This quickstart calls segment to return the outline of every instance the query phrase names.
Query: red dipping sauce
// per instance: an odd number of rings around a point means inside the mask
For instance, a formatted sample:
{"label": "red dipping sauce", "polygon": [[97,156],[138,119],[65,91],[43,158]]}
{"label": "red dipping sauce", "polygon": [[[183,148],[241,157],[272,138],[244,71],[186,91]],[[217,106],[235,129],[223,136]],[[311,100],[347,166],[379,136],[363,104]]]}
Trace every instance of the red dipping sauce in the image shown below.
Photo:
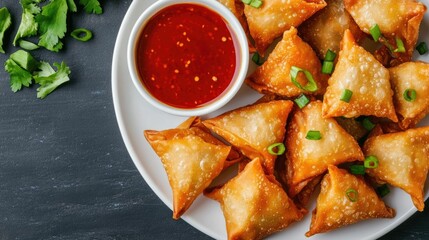
{"label": "red dipping sauce", "polygon": [[180,108],[195,108],[203,105],[218,97],[229,85],[234,75],[236,67],[236,56],[233,39],[223,18],[211,10],[203,6],[192,4],[177,4],[164,9],[150,19],[140,34],[136,47],[136,62],[140,80],[151,94],[160,101],[168,105]]}

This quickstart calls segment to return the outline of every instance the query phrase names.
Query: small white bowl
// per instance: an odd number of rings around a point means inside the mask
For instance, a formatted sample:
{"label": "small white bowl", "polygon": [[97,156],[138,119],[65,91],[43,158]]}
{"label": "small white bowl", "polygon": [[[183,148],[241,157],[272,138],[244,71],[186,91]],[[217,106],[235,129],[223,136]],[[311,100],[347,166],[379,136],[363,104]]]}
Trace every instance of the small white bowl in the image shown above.
{"label": "small white bowl", "polygon": [[[130,37],[127,48],[127,56],[128,66],[134,85],[143,98],[154,107],[170,114],[181,116],[198,116],[207,114],[219,109],[229,102],[236,94],[241,87],[247,75],[249,60],[249,49],[246,35],[240,23],[230,10],[216,0],[159,0],[145,10],[138,19],[133,28]],[[223,18],[232,36],[236,55],[236,66],[234,75],[228,87],[217,97],[213,100],[201,106],[194,108],[179,108],[168,105],[154,97],[144,85],[140,79],[138,72],[135,53],[136,45],[139,39],[139,35],[149,20],[161,10],[167,7],[178,4],[186,4],[186,3],[199,5],[207,8],[215,12]]]}

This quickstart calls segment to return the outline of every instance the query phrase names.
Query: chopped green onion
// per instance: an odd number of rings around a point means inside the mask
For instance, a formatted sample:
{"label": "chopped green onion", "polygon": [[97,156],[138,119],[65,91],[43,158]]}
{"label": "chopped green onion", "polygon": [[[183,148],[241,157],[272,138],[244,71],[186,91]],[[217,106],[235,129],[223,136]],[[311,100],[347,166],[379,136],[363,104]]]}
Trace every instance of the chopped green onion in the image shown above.
{"label": "chopped green onion", "polygon": [[77,40],[84,42],[85,42],[91,39],[92,37],[92,32],[90,30],[83,28],[77,28],[71,32],[71,36]]}
{"label": "chopped green onion", "polygon": [[249,5],[252,1],[253,0],[242,0],[243,3]]}
{"label": "chopped green onion", "polygon": [[334,69],[334,63],[330,61],[326,61],[326,59],[323,63],[322,68],[322,73],[327,74],[332,74],[332,73]]}
{"label": "chopped green onion", "polygon": [[349,103],[353,94],[353,92],[352,91],[348,89],[344,89],[344,90],[340,98],[340,100],[345,102]]}
{"label": "chopped green onion", "polygon": [[390,192],[390,190],[388,186],[386,185],[388,184],[384,184],[382,185],[378,187],[377,187],[376,191],[380,197],[383,197],[389,194]]}
{"label": "chopped green onion", "polygon": [[261,7],[263,2],[261,1],[263,0],[252,0],[250,4],[250,6],[255,7],[253,8],[257,8]]}
{"label": "chopped green onion", "polygon": [[377,24],[373,25],[370,29],[370,33],[373,38],[375,42],[378,42],[380,37],[382,36],[381,31],[378,25],[379,24]]}
{"label": "chopped green onion", "polygon": [[351,188],[346,191],[346,195],[351,202],[356,202],[358,199],[358,193],[355,189]]}
{"label": "chopped green onion", "polygon": [[39,47],[38,45],[29,41],[23,40],[19,40],[18,44],[19,44],[20,47],[26,50],[30,51],[38,49]]}
{"label": "chopped green onion", "polygon": [[396,39],[397,48],[393,51],[395,52],[404,53],[406,51],[404,45],[403,41],[400,39],[402,38],[396,37],[395,41]]}
{"label": "chopped green onion", "polygon": [[412,89],[406,89],[403,94],[404,99],[409,102],[412,102],[416,100],[417,94],[416,90]]}
{"label": "chopped green onion", "polygon": [[[282,155],[285,151],[286,149],[284,144],[282,143],[275,143],[271,145],[267,148],[267,149],[270,154],[275,155]],[[277,149],[277,151],[274,150]]]}
{"label": "chopped green onion", "polygon": [[336,53],[329,49],[328,50],[325,55],[324,61],[328,61],[332,62],[334,61],[336,57]]}
{"label": "chopped green onion", "polygon": [[365,173],[365,169],[364,165],[351,165],[349,168],[351,173],[357,175],[364,175]]}
{"label": "chopped green onion", "polygon": [[425,54],[429,51],[428,48],[427,44],[425,42],[421,42],[417,45],[416,49],[419,53],[421,55]]}
{"label": "chopped green onion", "polygon": [[263,60],[261,56],[256,52],[257,53],[254,53],[252,57],[252,61],[259,66],[261,66],[263,64]]}
{"label": "chopped green onion", "polygon": [[299,97],[294,100],[294,101],[298,106],[301,109],[305,107],[310,101],[305,94],[301,94]]}
{"label": "chopped green onion", "polygon": [[[314,92],[318,90],[318,87],[311,73],[308,71],[295,66],[292,66],[290,70],[290,74],[292,83],[299,88],[307,91]],[[299,72],[303,72],[306,77],[306,78],[308,81],[306,85],[304,86],[303,86],[297,81],[297,77]]]}
{"label": "chopped green onion", "polygon": [[367,130],[370,131],[376,126],[375,124],[371,122],[371,120],[367,117],[365,117],[362,122],[363,127]]}
{"label": "chopped green onion", "polygon": [[321,131],[317,131],[311,130],[307,132],[306,139],[311,140],[320,140],[322,137],[321,133],[319,132]]}
{"label": "chopped green onion", "polygon": [[378,167],[379,166],[379,162],[377,158],[374,156],[369,156],[365,158],[364,162],[364,166],[365,168],[369,168],[373,169]]}

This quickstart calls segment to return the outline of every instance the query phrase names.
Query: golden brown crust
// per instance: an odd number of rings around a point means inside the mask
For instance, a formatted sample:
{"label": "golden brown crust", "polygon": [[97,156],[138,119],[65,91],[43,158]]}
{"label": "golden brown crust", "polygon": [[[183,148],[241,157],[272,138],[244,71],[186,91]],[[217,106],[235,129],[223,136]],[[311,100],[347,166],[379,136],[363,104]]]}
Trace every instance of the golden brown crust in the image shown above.
{"label": "golden brown crust", "polygon": [[[298,33],[296,28],[293,27],[289,30],[284,32],[283,38],[276,46],[263,65],[259,67],[246,79],[246,83],[254,89],[263,94],[274,94],[285,97],[296,97],[303,93],[314,95],[321,95],[325,92],[328,76],[321,73],[321,65],[320,61],[311,47],[300,38],[297,34]],[[298,67],[309,71],[312,75],[318,87],[317,92],[308,92],[297,87],[291,80],[290,71],[292,66]],[[308,82],[304,74],[298,74],[297,81],[303,86]]]}
{"label": "golden brown crust", "polygon": [[203,121],[204,125],[230,143],[242,152],[246,156],[250,159],[259,158],[263,161],[263,164],[268,173],[273,173],[276,156],[268,153],[267,148],[271,145],[275,143],[283,142],[285,132],[285,128],[288,116],[293,106],[293,102],[286,100],[278,100],[256,104],[232,110],[214,118],[208,119]]}
{"label": "golden brown crust", "polygon": [[[286,151],[288,192],[289,196],[293,197],[297,194],[314,178],[324,173],[327,169],[329,165],[337,165],[346,162],[365,159],[357,141],[343,129],[339,125],[333,118],[322,118],[322,104],[319,100],[309,104],[301,110],[298,110],[294,112],[287,127],[287,133],[285,141],[287,152]],[[310,140],[305,138],[309,130],[318,131],[321,133],[321,140]]]}
{"label": "golden brown crust", "polygon": [[287,195],[272,175],[265,175],[263,168],[259,159],[253,159],[245,168],[241,173],[221,187],[205,193],[209,197],[220,202],[225,217],[228,236],[228,239],[261,239],[273,233],[284,229],[294,222],[301,220],[306,211],[297,208],[293,202]]}
{"label": "golden brown crust", "polygon": [[258,8],[246,5],[244,11],[252,38],[254,39],[257,51],[263,56],[269,45],[277,38],[281,36],[284,32],[292,27],[296,27],[319,10],[326,6],[325,0],[289,0],[285,2],[281,0],[264,0],[262,6]]}
{"label": "golden brown crust", "polygon": [[[357,45],[351,32],[347,30],[345,33],[338,61],[334,71],[331,77],[328,81],[329,86],[324,96],[323,105],[323,117],[338,117],[342,116],[350,118],[364,115],[369,116],[385,117],[395,122],[398,121],[395,111],[392,98],[393,92],[390,85],[389,76],[389,71],[382,66],[373,56],[363,48]],[[351,91],[352,95],[349,102],[341,101],[341,96],[346,89]]]}
{"label": "golden brown crust", "polygon": [[365,143],[363,150],[366,156],[371,155],[377,157],[379,164],[377,168],[373,169],[367,169],[367,173],[378,181],[386,182],[407,192],[411,197],[415,206],[419,211],[423,211],[424,205],[424,199],[423,192],[424,186],[428,172],[429,164],[429,127],[410,129],[404,132],[400,132],[381,135],[369,138]]}
{"label": "golden brown crust", "polygon": [[[340,227],[352,224],[364,220],[374,218],[393,218],[395,215],[395,210],[385,205],[383,201],[379,198],[373,188],[366,183],[363,179],[349,173],[345,170],[340,169],[334,166],[329,166],[329,171],[322,180],[321,187],[321,192],[317,199],[317,204],[312,216],[310,228],[306,235],[308,237],[320,233],[331,231]],[[350,198],[346,195],[349,191]]]}

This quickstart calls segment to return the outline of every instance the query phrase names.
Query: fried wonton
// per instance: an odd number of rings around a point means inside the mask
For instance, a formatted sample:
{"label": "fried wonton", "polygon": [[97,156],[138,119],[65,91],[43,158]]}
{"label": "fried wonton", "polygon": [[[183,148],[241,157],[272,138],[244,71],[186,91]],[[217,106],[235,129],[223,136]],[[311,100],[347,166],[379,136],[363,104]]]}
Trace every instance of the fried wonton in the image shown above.
{"label": "fried wonton", "polygon": [[[177,219],[189,208],[192,203],[203,191],[222,170],[229,165],[227,159],[230,155],[231,147],[224,144],[199,127],[192,127],[188,128],[180,128],[161,131],[146,130],[144,133],[147,140],[156,153],[160,158],[166,171],[173,194],[173,218]],[[180,125],[183,127],[187,123]]]}
{"label": "fried wonton", "polygon": [[[394,104],[399,117],[399,126],[404,129],[414,126],[429,113],[429,90],[429,64],[422,62],[408,62],[389,69],[391,82],[394,92]],[[415,91],[417,97],[413,100],[410,98],[408,102],[404,96],[405,92]]]}
{"label": "fried wonton", "polygon": [[[247,84],[256,90],[261,93],[267,93],[279,95],[285,97],[296,97],[303,93],[310,94],[323,94],[326,88],[328,75],[323,75],[321,71],[321,65],[320,61],[311,47],[300,38],[297,34],[297,29],[293,27],[289,30],[284,32],[282,40],[278,43],[273,51],[268,57],[264,64],[256,69],[254,73],[249,76],[246,80]],[[316,84],[317,84],[318,90],[314,92],[305,91],[294,84],[291,80],[291,76],[290,74],[292,66],[307,70],[311,73]],[[305,75],[301,73],[298,74],[296,79],[302,86],[306,85],[308,81]]]}
{"label": "fried wonton", "polygon": [[[293,197],[300,192],[305,185],[314,178],[324,173],[327,169],[329,165],[337,165],[346,162],[365,159],[357,141],[343,129],[339,125],[333,118],[322,118],[322,104],[319,100],[309,104],[301,110],[294,112],[287,127],[287,134],[285,139],[287,168],[287,178],[288,192],[289,196]],[[321,138],[318,140],[311,140],[306,137],[310,131],[317,131]]]}
{"label": "fried wonton", "polygon": [[248,24],[251,35],[254,39],[257,51],[263,56],[268,47],[276,38],[281,36],[284,32],[292,27],[297,27],[316,12],[326,6],[325,0],[290,0],[286,1],[282,0],[264,0],[261,7],[257,8],[246,4],[244,11]]}
{"label": "fried wonton", "polygon": [[284,229],[292,223],[301,220],[306,211],[297,208],[289,197],[272,175],[266,176],[259,159],[253,159],[245,168],[241,173],[221,187],[205,194],[209,197],[220,202],[225,217],[228,236],[228,239],[261,239],[273,233]]}
{"label": "fried wonton", "polygon": [[283,142],[286,129],[285,128],[288,116],[293,106],[293,102],[286,100],[277,100],[275,101],[265,102],[244,107],[233,110],[211,119],[204,120],[203,124],[211,130],[239,149],[244,155],[251,159],[257,158],[261,159],[265,168],[268,173],[273,173],[276,156],[269,153],[267,148],[273,144]]}
{"label": "fried wonton", "polygon": [[377,168],[371,169],[367,169],[367,173],[379,181],[386,182],[402,189],[410,195],[414,204],[419,211],[423,211],[424,205],[424,186],[428,172],[429,164],[429,127],[410,129],[406,131],[402,132],[386,134],[370,138],[365,142],[364,149],[365,156],[375,156],[379,163]]}
{"label": "fried wonton", "polygon": [[379,197],[372,187],[367,184],[363,179],[349,173],[345,170],[333,166],[329,166],[329,172],[323,179],[321,185],[321,191],[317,199],[317,203],[312,216],[310,228],[306,235],[308,237],[320,233],[326,232],[367,219],[378,218],[393,218],[395,215],[395,211],[384,203]]}
{"label": "fried wonton", "polygon": [[392,98],[393,94],[390,83],[389,76],[389,71],[368,52],[356,43],[353,36],[350,31],[346,30],[342,43],[342,47],[339,56],[337,64],[333,73],[328,82],[329,85],[324,96],[323,105],[323,117],[336,117],[343,116],[348,118],[357,117],[363,115],[370,116],[385,117],[395,122],[398,122]]}
{"label": "fried wonton", "polygon": [[365,33],[370,34],[370,29],[377,23],[382,34],[391,45],[396,49],[396,38],[400,38],[404,44],[405,52],[401,53],[393,52],[386,47],[383,47],[382,54],[390,59],[386,59],[385,63],[389,66],[394,66],[403,62],[410,61],[418,38],[420,24],[424,16],[426,9],[425,5],[415,0],[344,0],[344,5],[359,26]]}
{"label": "fried wonton", "polygon": [[300,36],[308,43],[312,46],[320,59],[324,59],[326,52],[330,50],[338,54],[340,50],[340,43],[343,37],[343,35],[346,29],[350,29],[350,30],[358,41],[365,36],[344,7],[343,0],[324,0],[327,2],[327,6],[313,15],[313,16],[304,22],[299,28]]}

